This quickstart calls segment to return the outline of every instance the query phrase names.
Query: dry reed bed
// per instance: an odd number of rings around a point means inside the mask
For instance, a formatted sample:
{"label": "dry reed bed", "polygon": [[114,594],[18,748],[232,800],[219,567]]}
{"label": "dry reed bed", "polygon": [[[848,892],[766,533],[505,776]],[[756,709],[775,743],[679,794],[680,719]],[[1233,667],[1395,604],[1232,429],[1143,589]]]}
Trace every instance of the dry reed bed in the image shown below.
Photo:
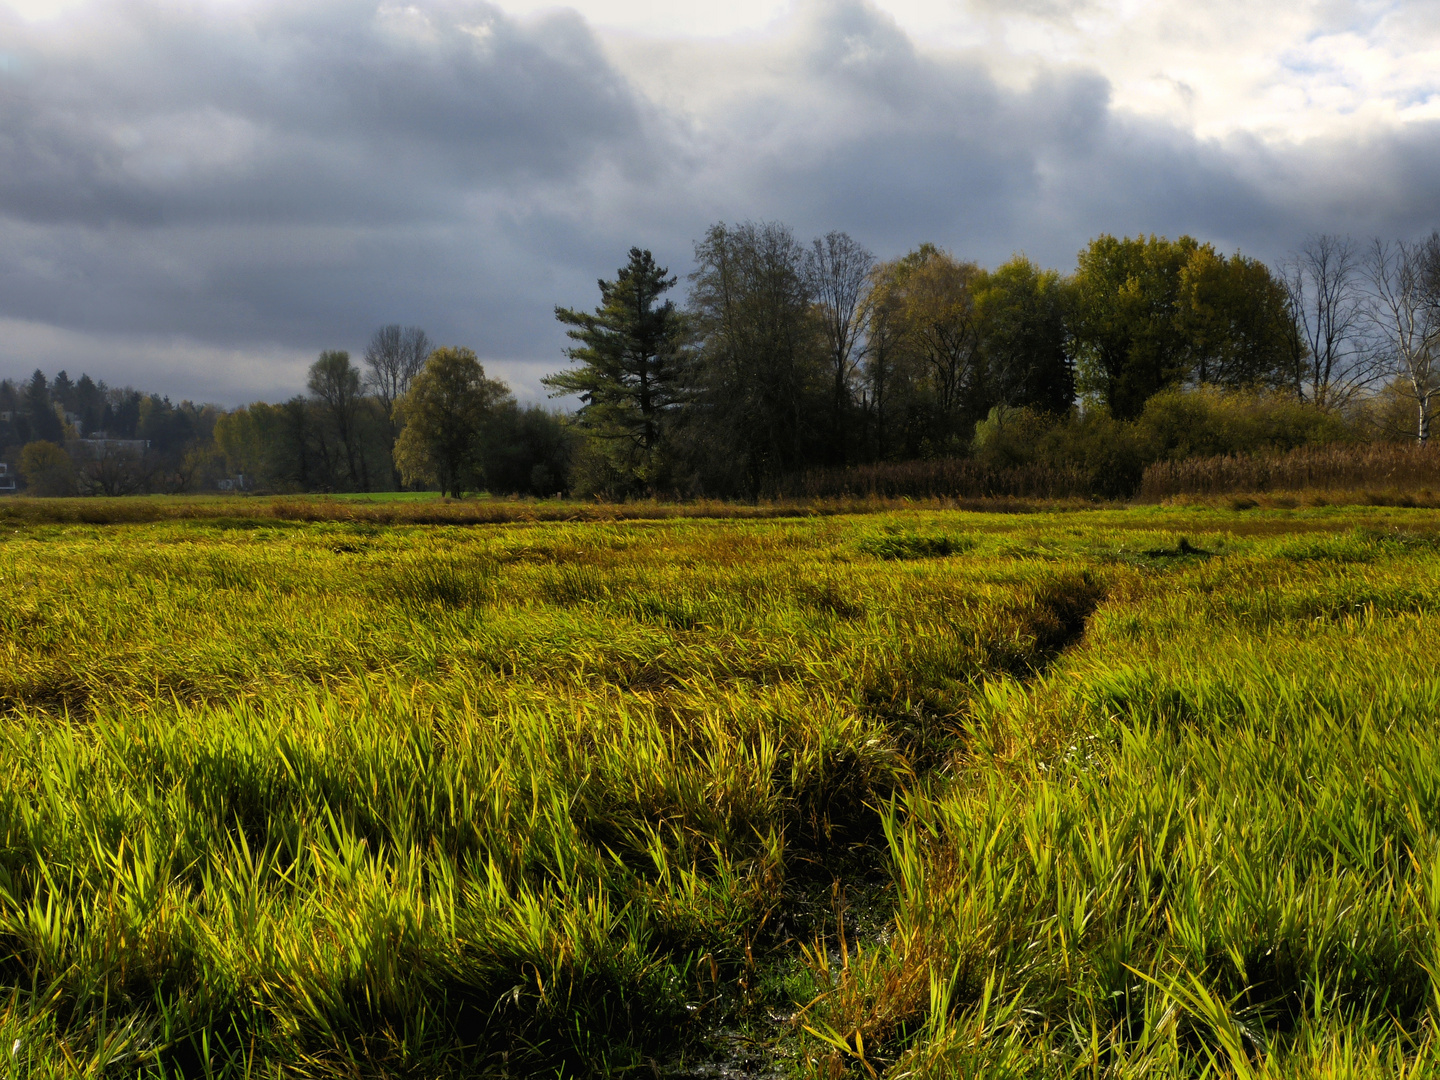
{"label": "dry reed bed", "polygon": [[966,458],[947,458],[856,466],[844,469],[820,470],[805,473],[787,484],[786,494],[806,499],[992,499],[1023,500],[1082,500],[1092,498],[1094,483],[1082,470],[1036,464],[1000,470]]}
{"label": "dry reed bed", "polygon": [[1281,454],[1246,456],[1219,456],[1152,464],[1144,472],[1139,497],[1143,501],[1157,501],[1177,496],[1319,491],[1333,494],[1331,501],[1366,502],[1378,501],[1367,493],[1421,492],[1440,488],[1440,449],[1412,444],[1371,443],[1303,447]]}

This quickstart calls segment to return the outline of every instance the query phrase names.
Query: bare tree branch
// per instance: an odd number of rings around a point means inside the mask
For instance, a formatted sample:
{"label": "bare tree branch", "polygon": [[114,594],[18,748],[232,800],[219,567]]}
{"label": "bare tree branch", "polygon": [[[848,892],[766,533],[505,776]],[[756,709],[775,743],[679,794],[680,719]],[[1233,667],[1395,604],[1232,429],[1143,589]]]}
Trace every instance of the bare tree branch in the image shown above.
{"label": "bare tree branch", "polygon": [[1282,275],[1305,354],[1297,376],[1299,395],[1324,408],[1345,405],[1374,383],[1377,373],[1362,339],[1364,300],[1361,287],[1361,260],[1351,239],[1325,234],[1310,237],[1296,254],[1282,265]]}
{"label": "bare tree branch", "polygon": [[861,303],[874,255],[845,232],[832,231],[823,238],[816,238],[806,255],[805,271],[811,293],[820,310],[832,381],[832,455],[836,464],[845,464],[845,414],[852,402],[853,384],[859,357],[856,346],[863,321]]}

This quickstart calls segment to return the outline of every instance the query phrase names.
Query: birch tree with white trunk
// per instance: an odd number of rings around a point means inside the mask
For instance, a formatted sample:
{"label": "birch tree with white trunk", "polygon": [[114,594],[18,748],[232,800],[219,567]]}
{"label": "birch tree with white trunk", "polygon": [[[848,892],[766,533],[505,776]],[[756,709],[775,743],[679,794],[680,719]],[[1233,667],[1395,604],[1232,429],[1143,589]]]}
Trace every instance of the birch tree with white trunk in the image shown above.
{"label": "birch tree with white trunk", "polygon": [[1373,346],[1392,376],[1401,379],[1417,407],[1417,441],[1424,446],[1429,440],[1434,400],[1440,396],[1440,298],[1436,296],[1435,277],[1427,263],[1433,256],[1429,244],[1375,240],[1367,261],[1368,280],[1367,315],[1374,337]]}

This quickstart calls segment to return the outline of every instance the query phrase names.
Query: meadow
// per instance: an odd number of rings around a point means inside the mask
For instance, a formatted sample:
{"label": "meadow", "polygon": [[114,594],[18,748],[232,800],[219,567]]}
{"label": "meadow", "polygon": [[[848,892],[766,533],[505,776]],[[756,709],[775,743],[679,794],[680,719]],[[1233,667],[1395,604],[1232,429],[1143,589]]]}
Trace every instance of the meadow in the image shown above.
{"label": "meadow", "polygon": [[669,511],[565,522],[528,509],[482,518],[373,507],[340,512],[138,500],[97,519],[93,501],[6,504],[0,524],[0,1059],[13,1077],[807,1076],[812,1077],[1419,1077],[1440,1073],[1440,512],[1393,507],[1228,510],[1209,506],[990,513],[921,509],[704,517]]}

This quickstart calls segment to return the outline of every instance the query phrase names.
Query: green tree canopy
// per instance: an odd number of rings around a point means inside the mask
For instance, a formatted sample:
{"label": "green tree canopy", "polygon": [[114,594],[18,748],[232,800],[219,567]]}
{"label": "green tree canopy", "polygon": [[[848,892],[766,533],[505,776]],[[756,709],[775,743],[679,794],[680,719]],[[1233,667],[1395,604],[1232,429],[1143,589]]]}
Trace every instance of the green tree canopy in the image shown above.
{"label": "green tree canopy", "polygon": [[1117,418],[1130,419],[1138,416],[1149,396],[1183,381],[1189,372],[1190,354],[1181,314],[1182,271],[1200,244],[1187,235],[1175,241],[1155,236],[1118,239],[1107,234],[1095,238],[1079,255],[1074,284],[1071,331],[1076,353],[1079,389],[1100,396]]}
{"label": "green tree canopy", "polygon": [[442,493],[459,497],[468,484],[483,480],[485,429],[496,408],[511,396],[505,383],[487,378],[473,350],[461,347],[436,348],[395,407],[403,427],[396,445],[396,461],[407,484],[438,484]]}
{"label": "green tree canopy", "polygon": [[31,437],[34,441],[60,443],[65,437],[64,426],[54,407],[47,380],[43,372],[38,369],[32,375],[25,392],[25,402]]}
{"label": "green tree canopy", "polygon": [[369,469],[361,443],[360,427],[363,410],[362,378],[359,371],[351,362],[349,352],[341,350],[325,350],[310,368],[307,386],[329,424],[343,454],[350,486],[370,491]]}
{"label": "green tree canopy", "polygon": [[969,405],[985,408],[978,400],[982,393],[983,374],[979,362],[974,289],[981,272],[974,262],[960,260],[928,243],[898,260],[891,287],[900,294],[908,340],[923,361],[936,406],[942,416],[952,416]]}
{"label": "green tree canopy", "polygon": [[927,242],[899,259],[880,264],[873,270],[866,305],[869,315],[869,329],[867,374],[877,421],[877,442],[908,456],[953,452],[968,435],[968,425],[989,410],[989,402],[979,348],[975,287],[983,273],[974,262],[960,260]]}
{"label": "green tree canopy", "polygon": [[990,393],[1002,406],[1031,407],[1050,413],[1062,413],[1073,405],[1075,377],[1066,351],[1065,288],[1057,271],[1042,269],[1020,254],[991,272],[982,272],[974,286],[979,343]]}
{"label": "green tree canopy", "polygon": [[1186,235],[1174,241],[1155,236],[1118,239],[1102,234],[1081,252],[1073,286],[1070,326],[1080,390],[1100,395],[1117,418],[1134,419],[1151,396],[1188,380],[1231,388],[1295,385],[1295,329],[1284,285],[1263,264],[1239,254],[1228,257]]}
{"label": "green tree canopy", "polygon": [[1193,251],[1181,272],[1181,318],[1190,349],[1190,375],[1198,384],[1230,388],[1294,386],[1301,375],[1295,368],[1300,355],[1294,347],[1295,328],[1285,284],[1262,262],[1237,254],[1226,258],[1208,245],[1201,245]]}
{"label": "green tree canopy", "polygon": [[699,341],[695,378],[699,407],[694,411],[698,427],[704,428],[715,472],[726,466],[740,487],[756,496],[772,480],[813,463],[820,446],[816,437],[828,427],[829,402],[825,337],[806,271],[806,250],[784,224],[746,222],[735,226],[717,222],[696,245],[690,304]]}

